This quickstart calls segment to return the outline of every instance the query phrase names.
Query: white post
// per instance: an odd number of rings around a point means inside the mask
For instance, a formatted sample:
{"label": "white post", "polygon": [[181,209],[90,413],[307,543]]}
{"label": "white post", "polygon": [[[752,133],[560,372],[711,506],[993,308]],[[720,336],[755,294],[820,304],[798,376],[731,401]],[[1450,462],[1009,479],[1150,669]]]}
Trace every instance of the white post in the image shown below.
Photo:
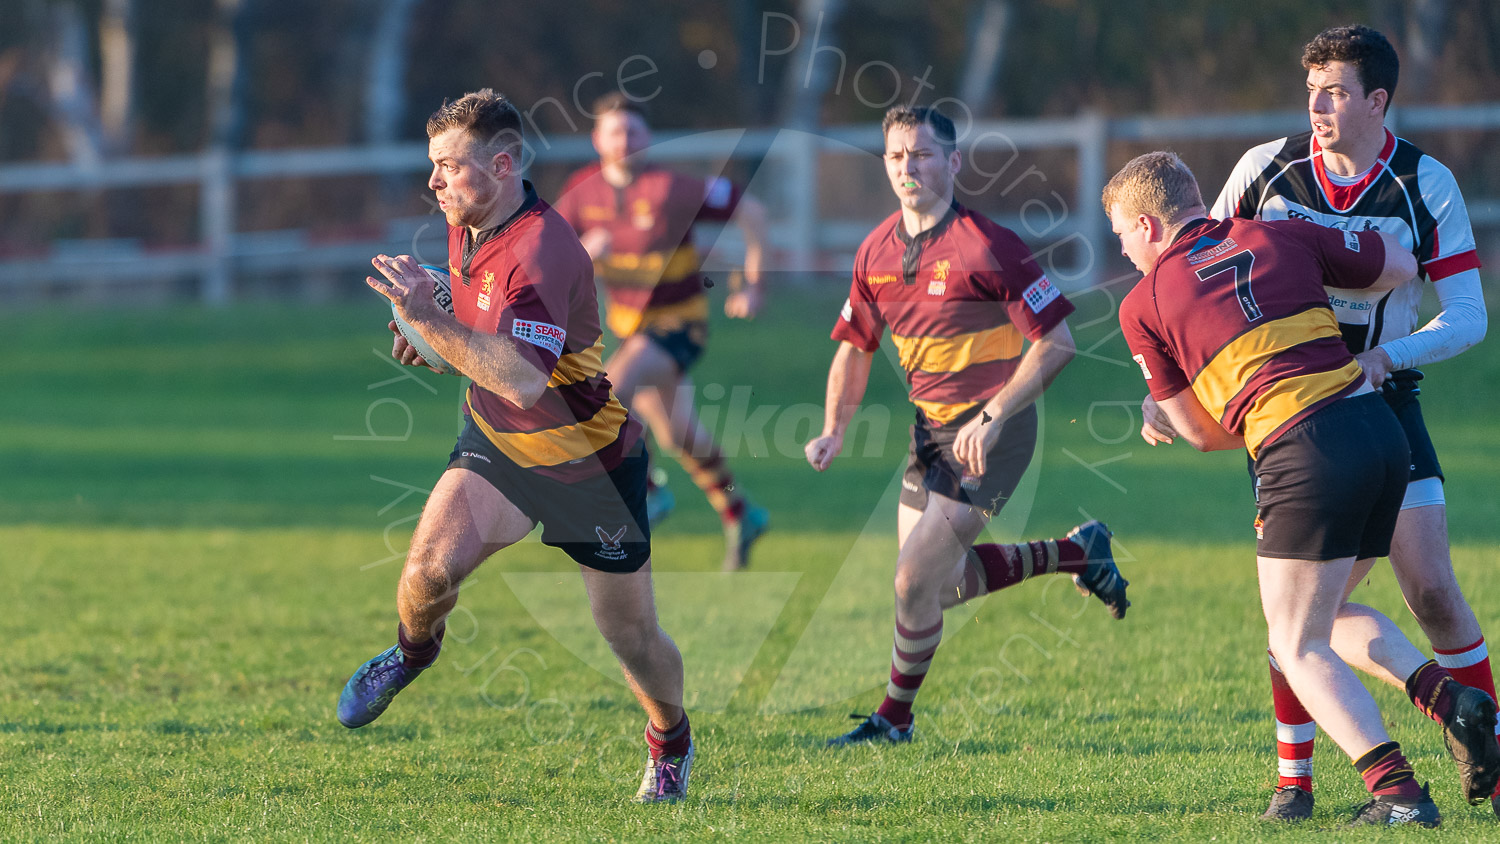
{"label": "white post", "polygon": [[1104,247],[1107,227],[1100,199],[1103,188],[1108,178],[1106,173],[1109,129],[1108,122],[1098,111],[1088,110],[1078,116],[1077,150],[1079,159],[1076,202],[1079,215],[1079,230],[1086,245],[1083,250],[1087,255],[1081,255],[1086,273],[1077,282],[1085,288],[1094,286],[1102,280],[1101,264],[1109,251]]}
{"label": "white post", "polygon": [[794,142],[788,145],[791,153],[787,161],[788,177],[785,182],[785,199],[788,204],[791,232],[789,268],[795,272],[809,272],[815,270],[819,243],[819,193],[818,186],[821,139],[811,131],[799,131],[793,130]]}
{"label": "white post", "polygon": [[202,164],[199,217],[204,251],[201,297],[204,303],[213,306],[227,305],[233,296],[232,252],[235,222],[235,189],[232,157],[227,147],[216,146],[204,151],[201,160]]}

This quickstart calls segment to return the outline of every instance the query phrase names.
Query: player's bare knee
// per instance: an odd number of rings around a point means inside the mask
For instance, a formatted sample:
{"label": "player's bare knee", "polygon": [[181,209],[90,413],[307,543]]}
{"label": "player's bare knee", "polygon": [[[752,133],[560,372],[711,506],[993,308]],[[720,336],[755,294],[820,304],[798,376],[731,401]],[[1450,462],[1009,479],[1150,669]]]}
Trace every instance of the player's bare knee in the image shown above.
{"label": "player's bare knee", "polygon": [[922,569],[914,564],[904,564],[902,560],[897,567],[894,583],[894,591],[898,605],[919,604],[935,597],[940,584],[932,582],[932,578],[926,576]]}
{"label": "player's bare knee", "polygon": [[440,601],[456,588],[457,584],[453,583],[445,560],[431,556],[418,555],[414,548],[403,570],[400,583],[402,591],[413,599],[424,604]]}
{"label": "player's bare knee", "polygon": [[633,620],[599,621],[598,628],[615,655],[622,663],[629,664],[638,663],[647,656],[660,635],[660,629],[654,620]]}
{"label": "player's bare knee", "polygon": [[1446,630],[1456,626],[1462,614],[1463,597],[1457,588],[1448,588],[1442,584],[1421,583],[1410,586],[1405,597],[1412,612],[1424,628],[1439,630]]}

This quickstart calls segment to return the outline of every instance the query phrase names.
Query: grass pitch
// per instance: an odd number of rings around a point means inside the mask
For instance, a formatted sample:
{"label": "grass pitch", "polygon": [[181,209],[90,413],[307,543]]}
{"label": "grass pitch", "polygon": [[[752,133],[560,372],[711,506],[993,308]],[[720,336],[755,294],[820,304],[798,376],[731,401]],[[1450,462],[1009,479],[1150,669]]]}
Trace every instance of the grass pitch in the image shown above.
{"label": "grass pitch", "polygon": [[[698,753],[689,801],[671,808],[629,805],[643,763],[642,717],[583,611],[581,585],[565,557],[530,541],[482,566],[463,595],[443,657],[372,726],[349,732],[334,721],[334,702],[349,673],[394,640],[394,579],[425,490],[436,479],[458,427],[459,379],[429,375],[405,378],[387,362],[383,307],[372,297],[326,306],[27,315],[3,320],[14,350],[0,413],[0,572],[11,596],[0,622],[7,648],[0,679],[0,839],[525,840],[811,840],[1368,839],[1334,832],[1365,797],[1357,775],[1326,737],[1317,744],[1318,815],[1300,829],[1259,823],[1274,778],[1274,740],[1253,563],[1250,494],[1242,456],[1145,446],[1135,435],[1142,384],[1114,330],[1113,305],[1123,290],[1082,296],[1072,326],[1085,351],[1046,396],[1042,439],[1030,476],[993,530],[999,540],[1058,535],[1090,516],[1110,523],[1135,605],[1120,623],[1061,579],[1032,581],[954,612],[917,708],[920,739],[912,745],[826,753],[820,745],[879,702],[889,653],[895,496],[911,411],[893,365],[877,362],[865,417],[852,445],[824,476],[807,469],[799,448],[817,427],[842,279],[781,295],[755,324],[723,322],[696,379],[705,420],[724,441],[739,480],[774,516],[749,573],[721,576],[716,518],[672,463],[680,510],[657,532],[655,561],[663,620],[684,651]],[[1457,570],[1483,625],[1496,635],[1497,459],[1491,446],[1500,353],[1493,342],[1428,372],[1425,409],[1446,468]],[[1498,829],[1488,807],[1463,806],[1438,731],[1393,689],[1375,689],[1391,726],[1445,811],[1445,840],[1492,840]],[[1421,644],[1387,571],[1379,569],[1360,597],[1392,615]]]}

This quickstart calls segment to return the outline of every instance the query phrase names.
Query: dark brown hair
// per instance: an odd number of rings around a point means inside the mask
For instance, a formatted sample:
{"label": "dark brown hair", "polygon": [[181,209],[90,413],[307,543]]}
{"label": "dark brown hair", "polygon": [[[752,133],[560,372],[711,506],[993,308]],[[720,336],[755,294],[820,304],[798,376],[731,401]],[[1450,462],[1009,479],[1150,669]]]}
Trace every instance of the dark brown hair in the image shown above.
{"label": "dark brown hair", "polygon": [[937,110],[929,107],[896,106],[887,111],[882,122],[882,136],[886,136],[893,125],[914,128],[924,124],[931,127],[932,134],[946,155],[956,151],[956,130],[952,121]]}
{"label": "dark brown hair", "polygon": [[1399,74],[1399,59],[1393,46],[1380,32],[1362,25],[1348,25],[1323,30],[1304,47],[1302,64],[1305,69],[1321,68],[1334,61],[1349,63],[1355,68],[1366,98],[1376,90],[1383,89],[1388,93],[1384,109],[1388,110],[1397,85]]}

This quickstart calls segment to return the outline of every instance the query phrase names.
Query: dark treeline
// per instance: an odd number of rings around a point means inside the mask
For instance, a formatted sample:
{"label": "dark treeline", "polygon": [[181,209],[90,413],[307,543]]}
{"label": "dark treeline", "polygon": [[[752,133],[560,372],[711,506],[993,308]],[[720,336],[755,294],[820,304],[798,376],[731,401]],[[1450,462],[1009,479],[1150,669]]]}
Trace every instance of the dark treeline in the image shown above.
{"label": "dark treeline", "polygon": [[422,118],[443,99],[483,85],[500,89],[525,106],[553,98],[535,114],[544,132],[570,131],[585,124],[572,99],[586,103],[619,76],[638,75],[635,91],[650,93],[657,123],[668,127],[762,126],[816,119],[831,124],[874,119],[888,101],[955,97],[985,116],[1067,115],[1088,107],[1109,113],[1218,111],[1296,106],[1300,101],[1299,47],[1314,31],[1334,23],[1361,21],[1383,28],[1402,51],[1406,66],[1397,103],[1483,101],[1500,91],[1500,4],[1473,0],[1262,0],[1254,4],[1199,0],[937,0],[922,5],[895,0],[638,0],[630,3],[578,0],[531,4],[460,0],[11,0],[22,8],[0,36],[0,160],[60,159],[91,141],[105,153],[159,154],[196,150],[216,140],[240,147],[263,148],[420,139]]}

